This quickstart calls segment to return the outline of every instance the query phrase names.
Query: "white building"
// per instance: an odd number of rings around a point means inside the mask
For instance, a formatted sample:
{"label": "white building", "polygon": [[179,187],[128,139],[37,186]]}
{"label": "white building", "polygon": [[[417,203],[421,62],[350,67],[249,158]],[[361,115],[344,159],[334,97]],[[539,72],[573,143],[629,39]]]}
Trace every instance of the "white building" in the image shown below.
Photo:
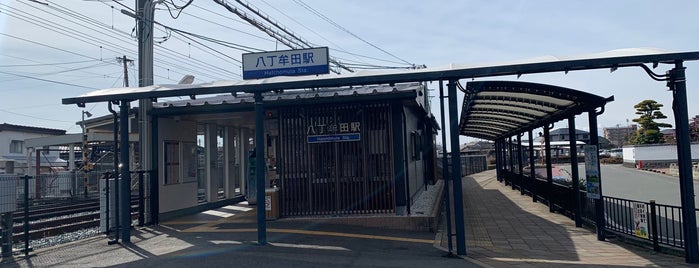
{"label": "white building", "polygon": [[[6,167],[10,166],[14,167],[14,173],[19,174],[28,174],[30,170],[27,170],[28,162],[32,161],[30,166],[33,166],[37,158],[35,153],[30,155],[25,144],[25,140],[29,139],[52,136],[63,135],[67,131],[63,130],[25,126],[4,123],[0,125],[0,173],[6,173]],[[42,167],[49,168],[66,168],[67,162],[59,158],[58,148],[45,148],[38,157]]]}

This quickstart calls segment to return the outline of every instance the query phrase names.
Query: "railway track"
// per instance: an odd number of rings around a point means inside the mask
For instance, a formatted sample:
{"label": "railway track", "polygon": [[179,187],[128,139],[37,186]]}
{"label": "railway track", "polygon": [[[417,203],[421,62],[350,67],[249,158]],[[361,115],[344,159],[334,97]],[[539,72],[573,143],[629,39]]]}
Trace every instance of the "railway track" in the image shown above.
{"label": "railway track", "polygon": [[[88,202],[33,210],[29,212],[29,239],[32,240],[59,235],[84,229],[99,227],[100,221],[100,208],[99,201]],[[13,215],[13,237],[14,243],[23,241],[24,235],[24,214],[20,212]],[[138,218],[138,213],[137,200],[132,200],[131,205],[131,216],[133,221]]]}

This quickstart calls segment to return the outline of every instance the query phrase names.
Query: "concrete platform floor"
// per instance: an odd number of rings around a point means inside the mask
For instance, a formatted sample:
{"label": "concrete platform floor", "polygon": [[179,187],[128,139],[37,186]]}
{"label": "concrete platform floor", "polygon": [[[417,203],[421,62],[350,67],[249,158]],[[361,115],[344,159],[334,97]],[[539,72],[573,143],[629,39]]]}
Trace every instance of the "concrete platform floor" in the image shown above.
{"label": "concrete platform floor", "polygon": [[[463,178],[467,258],[484,266],[501,267],[699,267],[699,265],[686,264],[683,257],[665,254],[619,242],[598,241],[595,232],[582,228],[577,228],[571,219],[561,214],[551,213],[545,204],[533,203],[530,196],[524,195],[497,181],[495,171],[491,170]],[[443,232],[439,233],[440,247],[447,248],[447,235]],[[456,248],[454,239],[454,253]]]}
{"label": "concrete platform floor", "polygon": [[549,212],[545,205],[531,202],[531,198],[511,189],[496,181],[494,171],[488,171],[464,178],[463,182],[466,230],[467,256],[459,258],[446,258],[447,241],[444,229],[437,233],[411,231],[287,220],[267,221],[267,246],[258,246],[254,207],[243,204],[233,205],[171,220],[160,225],[133,230],[132,244],[108,245],[105,237],[94,238],[36,251],[29,260],[21,257],[7,258],[0,260],[0,267],[254,267],[565,267],[699,267],[685,264],[682,257],[658,253],[622,243],[597,241],[595,232],[574,226],[573,221],[562,215]]}

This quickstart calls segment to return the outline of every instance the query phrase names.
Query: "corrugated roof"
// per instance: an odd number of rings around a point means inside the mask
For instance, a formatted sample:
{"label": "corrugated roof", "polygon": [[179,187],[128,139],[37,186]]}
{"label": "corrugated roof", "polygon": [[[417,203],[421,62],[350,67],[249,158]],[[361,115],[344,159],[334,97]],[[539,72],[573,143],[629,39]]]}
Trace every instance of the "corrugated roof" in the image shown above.
{"label": "corrugated roof", "polygon": [[613,100],[613,96],[606,98],[572,89],[542,84],[513,81],[482,81],[478,82],[469,82],[464,90],[466,94],[464,99],[460,125],[460,134],[468,136],[490,140],[495,140],[511,136],[584,112],[603,106],[608,102]]}
{"label": "corrugated roof", "polygon": [[[392,94],[398,92],[417,92],[424,89],[424,85],[420,83],[405,83],[393,85],[377,85],[348,87],[326,88],[311,90],[306,89],[286,90],[278,92],[267,92],[263,93],[263,101],[267,102],[299,100],[302,99],[327,98],[353,96],[357,96],[361,95],[366,96],[375,95]],[[166,101],[153,104],[154,108],[194,106],[228,104],[254,103],[254,94],[248,93],[240,93],[234,95],[230,94],[201,98],[170,101]]]}
{"label": "corrugated roof", "polygon": [[61,135],[67,132],[64,130],[47,128],[39,127],[26,126],[18,125],[4,123],[0,125],[0,131],[12,131],[30,133],[44,134],[55,135]]}

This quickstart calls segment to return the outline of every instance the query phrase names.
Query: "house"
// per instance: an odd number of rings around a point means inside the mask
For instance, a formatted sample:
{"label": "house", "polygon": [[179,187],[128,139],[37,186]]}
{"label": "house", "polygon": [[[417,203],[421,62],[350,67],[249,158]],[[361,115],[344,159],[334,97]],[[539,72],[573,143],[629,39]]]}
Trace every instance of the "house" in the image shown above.
{"label": "house", "polygon": [[58,147],[42,147],[39,155],[35,154],[28,150],[24,140],[36,138],[62,135],[67,132],[63,130],[17,125],[4,123],[0,125],[0,173],[29,174],[28,167],[39,161],[41,165],[47,170],[59,170],[67,167],[67,161],[60,159],[59,154]]}
{"label": "house", "polygon": [[670,128],[668,129],[664,129],[660,131],[663,136],[665,143],[672,144],[676,144],[677,142],[676,137],[676,133],[675,129]]}
{"label": "house", "polygon": [[[567,128],[560,128],[553,130],[548,134],[550,134],[551,142],[564,141],[568,141],[570,140],[569,129]],[[581,130],[576,129],[575,132],[576,138],[575,136],[576,141],[581,141],[585,143],[585,144],[589,144],[590,140],[590,137],[589,132]]]}

